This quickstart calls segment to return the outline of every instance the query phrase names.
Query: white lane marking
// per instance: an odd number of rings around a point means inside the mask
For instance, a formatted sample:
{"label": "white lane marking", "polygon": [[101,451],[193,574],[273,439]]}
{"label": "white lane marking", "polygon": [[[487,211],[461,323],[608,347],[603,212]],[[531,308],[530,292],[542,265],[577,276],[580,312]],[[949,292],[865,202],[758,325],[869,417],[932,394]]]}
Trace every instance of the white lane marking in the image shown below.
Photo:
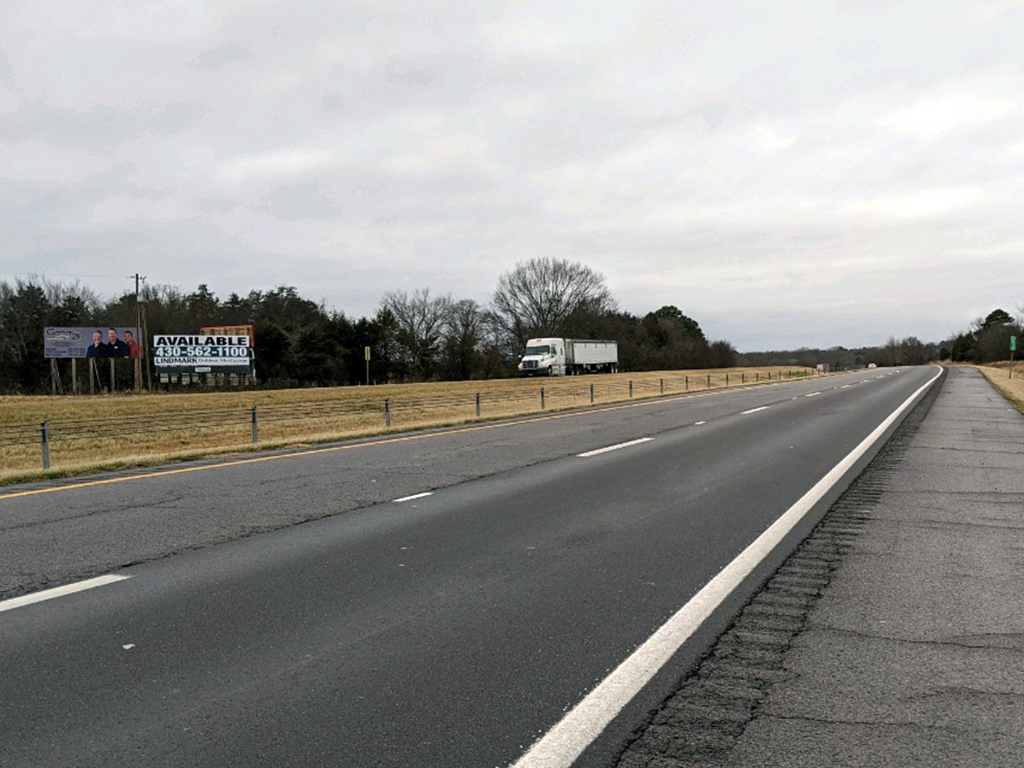
{"label": "white lane marking", "polygon": [[698,425],[697,426],[706,424],[707,422],[704,420],[700,421],[698,421],[693,424],[696,425]]}
{"label": "white lane marking", "polygon": [[135,644],[125,644],[121,647],[125,650],[130,650],[136,647]]}
{"label": "white lane marking", "polygon": [[844,385],[839,389],[844,389],[849,388],[853,385],[846,384],[848,385]]}
{"label": "white lane marking", "polygon": [[399,498],[393,500],[393,503],[400,503],[426,497],[433,495],[433,492],[425,492],[421,493]]}
{"label": "white lane marking", "polygon": [[647,442],[653,440],[653,438],[646,437],[602,448],[579,454],[578,457],[590,457],[631,446]]}
{"label": "white lane marking", "polygon": [[741,415],[746,415],[770,409],[768,405],[755,408],[751,409],[741,412]]}
{"label": "white lane marking", "polygon": [[812,393],[806,394],[805,397],[812,397],[817,396],[821,394],[821,392],[814,392]]}
{"label": "white lane marking", "polygon": [[762,534],[714,577],[688,602],[526,752],[510,768],[568,768],[621,710],[650,680],[681,646],[727,597],[784,538],[814,506],[873,445],[885,432],[941,374],[941,369],[935,376],[911,395],[855,448],[807,492]]}
{"label": "white lane marking", "polygon": [[109,574],[89,579],[79,582],[45,590],[30,594],[8,599],[0,602],[0,612],[11,610],[32,604],[56,598],[132,578],[131,576]]}

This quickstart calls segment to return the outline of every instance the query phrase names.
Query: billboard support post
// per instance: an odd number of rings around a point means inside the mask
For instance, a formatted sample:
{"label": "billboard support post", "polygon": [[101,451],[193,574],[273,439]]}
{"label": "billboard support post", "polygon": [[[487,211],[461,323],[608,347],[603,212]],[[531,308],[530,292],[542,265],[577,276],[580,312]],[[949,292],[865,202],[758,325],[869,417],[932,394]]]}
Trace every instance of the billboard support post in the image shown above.
{"label": "billboard support post", "polygon": [[79,394],[79,386],[77,376],[77,359],[72,357],[71,362],[72,391],[73,396]]}

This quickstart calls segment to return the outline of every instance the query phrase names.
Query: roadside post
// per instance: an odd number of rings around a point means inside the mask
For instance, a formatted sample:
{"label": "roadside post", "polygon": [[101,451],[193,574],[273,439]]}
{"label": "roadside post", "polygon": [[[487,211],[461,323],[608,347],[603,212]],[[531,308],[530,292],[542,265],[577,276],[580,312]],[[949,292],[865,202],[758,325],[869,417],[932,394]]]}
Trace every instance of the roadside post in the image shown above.
{"label": "roadside post", "polygon": [[369,373],[369,368],[371,357],[371,346],[365,346],[364,351],[365,369],[366,371],[365,382],[367,386],[370,384]]}
{"label": "roadside post", "polygon": [[1012,379],[1014,360],[1015,355],[1017,338],[1016,335],[1010,335],[1010,355],[1009,378]]}
{"label": "roadside post", "polygon": [[258,423],[257,406],[254,405],[251,410],[251,424],[252,444],[256,445],[258,441]]}
{"label": "roadside post", "polygon": [[42,457],[43,469],[45,470],[50,468],[50,453],[48,427],[47,422],[44,420],[41,424],[41,437]]}

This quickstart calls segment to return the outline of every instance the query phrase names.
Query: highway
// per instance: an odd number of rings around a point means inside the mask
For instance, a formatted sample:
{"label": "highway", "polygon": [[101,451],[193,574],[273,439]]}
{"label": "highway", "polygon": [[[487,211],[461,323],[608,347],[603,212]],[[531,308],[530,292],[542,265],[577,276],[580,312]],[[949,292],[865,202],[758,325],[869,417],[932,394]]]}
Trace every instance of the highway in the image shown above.
{"label": "highway", "polygon": [[[728,621],[732,611],[789,551],[871,457],[871,449],[832,471],[874,432],[887,434],[886,420],[934,381],[939,368],[869,371],[783,384],[643,402],[133,474],[0,489],[0,659],[0,766],[473,766],[609,766],[630,733]],[[580,744],[556,747],[549,763],[527,751],[815,486],[822,489],[792,531],[656,669]],[[105,574],[129,578],[36,602],[25,600],[38,590]]]}

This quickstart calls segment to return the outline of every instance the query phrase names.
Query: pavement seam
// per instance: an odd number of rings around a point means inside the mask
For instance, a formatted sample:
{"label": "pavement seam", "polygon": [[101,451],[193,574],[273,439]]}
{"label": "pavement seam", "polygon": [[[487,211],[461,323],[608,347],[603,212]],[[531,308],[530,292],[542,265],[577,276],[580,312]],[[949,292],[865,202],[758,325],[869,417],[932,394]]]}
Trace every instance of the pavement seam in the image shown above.
{"label": "pavement seam", "polygon": [[715,768],[728,765],[730,752],[749,724],[762,714],[761,709],[775,683],[791,678],[784,661],[796,638],[807,629],[809,614],[854,546],[880,500],[942,388],[943,376],[904,420],[876,456],[832,506],[808,536],[758,590],[698,664],[634,733],[614,764],[619,768]]}

